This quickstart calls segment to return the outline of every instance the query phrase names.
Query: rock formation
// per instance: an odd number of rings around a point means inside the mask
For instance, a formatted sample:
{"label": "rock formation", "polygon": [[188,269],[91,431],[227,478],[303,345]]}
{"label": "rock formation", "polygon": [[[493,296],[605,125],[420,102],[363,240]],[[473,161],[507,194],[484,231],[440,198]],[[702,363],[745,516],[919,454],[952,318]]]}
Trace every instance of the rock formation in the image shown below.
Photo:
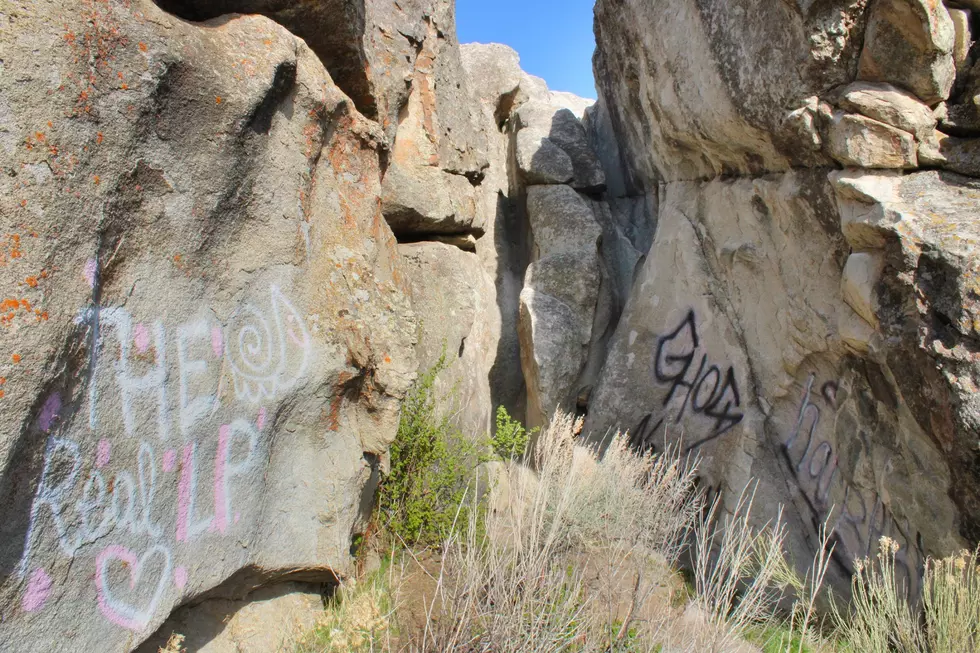
{"label": "rock formation", "polygon": [[304,42],[267,17],[234,15],[203,24],[185,22],[148,2],[89,2],[66,14],[62,2],[4,6],[5,19],[22,26],[3,34],[4,81],[0,95],[3,166],[0,218],[0,257],[3,310],[0,394],[3,515],[0,540],[3,616],[0,635],[4,650],[129,650],[160,625],[172,608],[223,585],[235,592],[293,573],[323,579],[350,569],[350,537],[362,527],[374,473],[397,427],[399,402],[415,374],[414,319],[396,243],[379,209],[382,129],[359,113]]}
{"label": "rock formation", "polygon": [[778,504],[790,505],[791,547],[800,560],[810,559],[822,523],[834,533],[837,581],[844,581],[855,557],[875,553],[879,537],[887,534],[902,545],[899,563],[915,593],[923,559],[980,541],[975,467],[980,420],[977,389],[980,373],[978,258],[977,181],[961,175],[976,175],[977,126],[970,7],[936,0],[848,0],[770,3],[753,1],[652,3],[629,0],[599,0],[596,7],[596,77],[624,168],[626,195],[659,192],[656,237],[635,282],[590,404],[587,427],[599,439],[612,427],[629,428],[637,447],[675,447],[701,456],[704,477],[731,502],[746,486],[755,487],[763,518],[772,517]]}
{"label": "rock formation", "polygon": [[[538,306],[546,297],[568,302],[574,342],[565,371],[534,378],[532,404],[545,416],[560,404],[572,409],[589,347],[600,282],[597,222],[592,216],[604,174],[579,117],[590,102],[555,92],[520,70],[517,54],[505,46],[457,45],[452,2],[307,3],[283,1],[78,0],[66,14],[62,3],[45,1],[1,8],[12,29],[0,36],[0,147],[4,153],[0,200],[0,390],[3,514],[0,641],[6,650],[133,650],[156,630],[189,627],[197,605],[207,615],[271,582],[333,582],[351,572],[350,541],[362,528],[397,425],[399,402],[417,373],[447,357],[439,389],[453,397],[461,426],[474,435],[487,432],[498,404],[523,417],[527,403],[521,351],[544,353],[553,334],[537,327],[521,343],[519,321],[541,325],[554,317]],[[564,248],[561,205],[527,219],[528,178],[513,160],[518,137],[527,142],[532,130],[567,157],[570,172],[560,189],[590,225],[589,235]],[[571,300],[563,294],[559,252],[586,254],[588,269]],[[540,301],[520,309],[526,274]]]}
{"label": "rock formation", "polygon": [[159,636],[241,603],[258,587],[279,598],[277,605],[308,604],[311,587],[351,573],[351,539],[361,531],[397,425],[399,403],[417,373],[445,360],[439,386],[464,430],[484,434],[498,405],[535,427],[559,409],[587,414],[586,435],[601,443],[614,428],[629,429],[635,446],[698,453],[706,484],[730,503],[757,482],[756,515],[766,520],[787,504],[793,556],[808,560],[824,522],[837,538],[835,582],[886,533],[904,546],[899,563],[914,585],[924,558],[980,541],[980,486],[975,473],[980,432],[980,226],[980,66],[971,33],[976,3],[932,0],[598,0],[596,11],[598,102],[556,92],[521,70],[516,52],[504,46],[456,43],[453,3],[443,0],[207,0],[74,0],[0,4],[8,28],[0,38],[0,282],[0,648],[11,651],[155,649]]}

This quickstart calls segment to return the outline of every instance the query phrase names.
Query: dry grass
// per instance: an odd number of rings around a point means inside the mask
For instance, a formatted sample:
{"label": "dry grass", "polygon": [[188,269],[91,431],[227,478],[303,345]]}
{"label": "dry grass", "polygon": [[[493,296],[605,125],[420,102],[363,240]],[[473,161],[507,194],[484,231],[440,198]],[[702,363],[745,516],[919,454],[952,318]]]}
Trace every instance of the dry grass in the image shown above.
{"label": "dry grass", "polygon": [[414,650],[427,652],[444,651],[544,652],[561,651],[659,650],[655,634],[661,624],[651,623],[645,609],[653,593],[666,587],[688,531],[701,507],[693,468],[685,468],[677,458],[638,456],[630,451],[625,438],[616,438],[600,461],[595,452],[576,447],[573,440],[582,425],[565,416],[558,416],[541,436],[534,451],[535,474],[515,462],[502,464],[483,525],[473,518],[466,529],[446,542],[435,597],[430,603],[427,626],[411,645]]}
{"label": "dry grass", "polygon": [[385,573],[383,569],[362,582],[350,580],[341,585],[329,600],[325,610],[315,629],[294,646],[297,653],[377,653],[394,650],[392,643],[396,630],[391,595],[393,571]]}
{"label": "dry grass", "polygon": [[159,653],[185,653],[185,649],[182,647],[185,639],[184,635],[176,633],[172,633],[164,647],[158,649]]}
{"label": "dry grass", "polygon": [[[976,553],[926,563],[922,615],[909,606],[895,572],[895,545],[885,539],[877,561],[860,561],[853,581],[854,605],[835,611],[837,632],[816,627],[818,600],[831,558],[830,536],[825,526],[811,570],[802,578],[787,565],[784,547],[787,529],[779,518],[759,528],[752,516],[754,493],[747,489],[728,513],[716,502],[707,505],[696,484],[697,463],[670,452],[658,456],[640,455],[629,448],[626,437],[617,436],[602,455],[575,444],[581,423],[559,414],[538,440],[528,467],[513,461],[493,464],[487,509],[459,511],[467,523],[455,523],[436,558],[417,561],[415,574],[426,577],[409,592],[397,592],[402,576],[389,572],[387,583],[343,592],[317,639],[301,651],[405,651],[409,653],[542,653],[711,652],[764,651],[770,653],[925,651],[931,653],[977,650],[980,642],[980,562]],[[676,570],[685,551],[693,565],[691,586],[686,588]],[[392,595],[413,603],[409,608],[393,604]]]}
{"label": "dry grass", "polygon": [[957,555],[938,560],[927,559],[923,575],[921,604],[914,608],[908,600],[908,591],[896,569],[896,556],[900,550],[898,544],[889,538],[882,537],[876,558],[857,561],[852,582],[853,599],[850,611],[834,610],[838,625],[849,650],[873,653],[955,653],[980,650],[980,569],[977,552],[962,551]]}

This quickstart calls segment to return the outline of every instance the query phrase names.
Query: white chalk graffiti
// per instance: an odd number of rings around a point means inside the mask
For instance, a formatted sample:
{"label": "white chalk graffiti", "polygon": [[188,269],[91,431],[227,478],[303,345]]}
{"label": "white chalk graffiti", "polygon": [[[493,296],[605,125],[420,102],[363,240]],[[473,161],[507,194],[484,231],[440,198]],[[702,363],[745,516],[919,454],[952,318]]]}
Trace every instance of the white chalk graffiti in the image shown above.
{"label": "white chalk graffiti", "polygon": [[[102,615],[113,624],[136,632],[148,628],[163,602],[189,583],[189,569],[175,562],[199,541],[228,536],[246,508],[242,495],[250,486],[244,479],[259,470],[268,450],[261,436],[267,420],[266,403],[277,399],[300,382],[312,363],[312,340],[298,312],[277,287],[271,286],[267,311],[248,303],[233,313],[225,327],[197,317],[168,330],[162,320],[139,322],[122,307],[88,307],[76,320],[89,327],[91,352],[88,385],[88,434],[82,434],[61,414],[68,399],[55,392],[45,403],[37,424],[48,436],[40,477],[33,498],[17,576],[26,582],[22,602],[26,613],[39,612],[58,588],[50,573],[31,564],[37,549],[53,547],[68,559],[94,554],[97,606]],[[176,356],[167,356],[167,346],[174,347]]]}
{"label": "white chalk graffiti", "polygon": [[176,341],[178,357],[179,381],[179,423],[182,436],[186,439],[196,424],[209,416],[217,406],[217,397],[212,394],[194,396],[192,390],[192,380],[207,373],[208,362],[202,358],[198,359],[191,358],[191,348],[195,341],[205,340],[205,345],[214,338],[206,320],[198,320],[178,327]]}
{"label": "white chalk graffiti", "polygon": [[259,310],[250,304],[243,306],[231,319],[227,332],[229,336],[225,341],[227,359],[233,375],[237,399],[258,403],[264,399],[274,400],[282,393],[289,390],[305,375],[309,361],[307,355],[311,340],[300,314],[277,288],[273,286],[270,292],[274,328]]}
{"label": "white chalk graffiti", "polygon": [[[133,376],[132,369],[134,344],[139,354],[145,354],[150,348],[148,328],[139,322],[134,332],[131,315],[125,309],[116,307],[97,309],[89,308],[78,321],[95,322],[98,330],[94,339],[95,361],[100,361],[103,332],[108,328],[116,331],[120,354],[113,363],[121,404],[125,434],[132,436],[136,431],[136,417],[133,407],[134,401],[140,396],[149,395],[155,398],[158,435],[164,441],[169,438],[169,423],[166,382],[167,378],[165,330],[161,322],[153,324],[153,345],[155,362],[144,376]],[[90,415],[90,429],[97,429],[98,384],[92,382],[89,387]],[[98,369],[92,369],[93,382]]]}
{"label": "white chalk graffiti", "polygon": [[[172,565],[171,553],[166,547],[158,545],[151,547],[141,557],[121,546],[109,545],[96,556],[96,571],[95,578],[99,608],[108,620],[124,628],[136,631],[142,630],[149,624],[156,611],[170,580]],[[114,583],[110,576],[113,567],[128,572],[129,602],[119,596],[119,582]],[[149,601],[145,601],[144,582],[151,590]],[[133,601],[142,601],[146,604],[142,609],[135,607]]]}

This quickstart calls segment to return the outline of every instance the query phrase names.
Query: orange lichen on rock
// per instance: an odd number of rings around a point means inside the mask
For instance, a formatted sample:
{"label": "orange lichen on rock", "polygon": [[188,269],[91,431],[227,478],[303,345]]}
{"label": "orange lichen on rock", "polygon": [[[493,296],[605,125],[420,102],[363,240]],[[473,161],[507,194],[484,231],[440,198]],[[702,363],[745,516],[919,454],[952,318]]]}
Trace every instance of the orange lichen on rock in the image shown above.
{"label": "orange lichen on rock", "polygon": [[49,316],[47,312],[33,306],[30,300],[26,299],[8,298],[0,301],[0,325],[7,327],[11,325],[17,317],[18,313],[22,312],[28,316],[33,315],[38,322],[47,320]]}
{"label": "orange lichen on rock", "polygon": [[22,258],[23,254],[21,247],[21,238],[19,234],[8,234],[0,240],[0,267],[6,266],[10,260]]}
{"label": "orange lichen on rock", "polygon": [[22,359],[20,355],[16,353],[12,355],[12,359],[13,363],[18,364],[20,363]]}

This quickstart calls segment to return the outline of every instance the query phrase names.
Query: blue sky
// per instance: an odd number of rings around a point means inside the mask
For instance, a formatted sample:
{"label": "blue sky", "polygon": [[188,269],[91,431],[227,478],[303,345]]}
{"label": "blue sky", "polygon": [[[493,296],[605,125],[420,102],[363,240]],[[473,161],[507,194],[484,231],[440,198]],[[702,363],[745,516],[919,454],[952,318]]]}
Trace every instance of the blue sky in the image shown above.
{"label": "blue sky", "polygon": [[552,90],[569,91],[587,98],[596,98],[591,63],[591,58],[595,46],[592,29],[594,0],[456,0],[457,33],[460,42],[505,43],[520,53],[522,69],[545,79]]}

